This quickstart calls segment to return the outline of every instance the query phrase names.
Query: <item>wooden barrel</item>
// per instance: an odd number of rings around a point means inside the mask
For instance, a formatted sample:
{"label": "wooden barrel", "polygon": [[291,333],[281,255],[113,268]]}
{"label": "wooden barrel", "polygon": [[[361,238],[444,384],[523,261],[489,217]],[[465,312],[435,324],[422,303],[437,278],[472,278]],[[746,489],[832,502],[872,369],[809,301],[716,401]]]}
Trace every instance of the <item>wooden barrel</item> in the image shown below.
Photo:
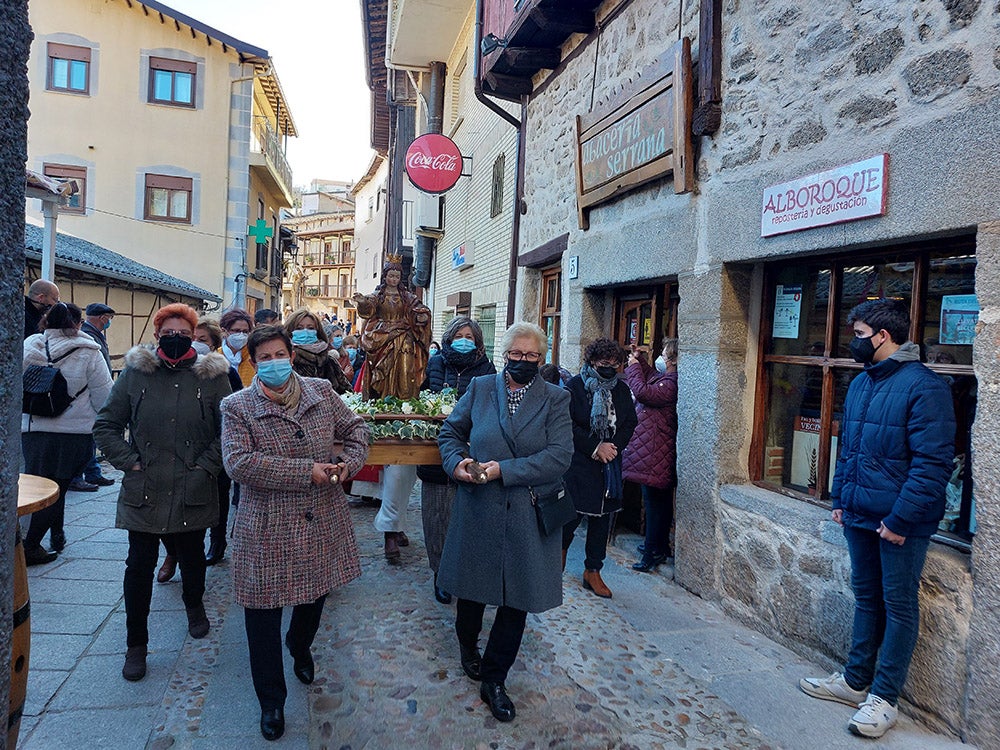
{"label": "wooden barrel", "polygon": [[30,604],[24,552],[18,528],[14,553],[14,584],[13,625],[11,647],[11,673],[7,744],[8,750],[16,749],[21,719],[26,695],[30,644]]}

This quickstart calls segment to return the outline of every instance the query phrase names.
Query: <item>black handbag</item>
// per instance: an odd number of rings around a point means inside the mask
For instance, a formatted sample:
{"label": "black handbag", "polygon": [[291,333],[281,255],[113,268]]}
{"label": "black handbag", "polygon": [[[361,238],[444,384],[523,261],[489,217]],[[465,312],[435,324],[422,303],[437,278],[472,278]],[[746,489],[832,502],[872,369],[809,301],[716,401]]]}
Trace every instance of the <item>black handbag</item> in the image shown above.
{"label": "black handbag", "polygon": [[529,486],[529,491],[531,495],[540,529],[543,535],[547,536],[557,531],[561,531],[564,526],[576,518],[577,512],[574,504],[564,488],[556,492],[541,496],[536,495]]}
{"label": "black handbag", "polygon": [[[541,532],[545,536],[561,530],[568,523],[576,518],[577,512],[574,504],[563,486],[558,491],[542,496],[537,495],[530,485],[528,488]],[[517,458],[517,453],[512,442],[501,427],[501,432],[513,456]],[[500,404],[499,394],[494,392],[498,414],[498,418],[502,420],[502,408]]]}

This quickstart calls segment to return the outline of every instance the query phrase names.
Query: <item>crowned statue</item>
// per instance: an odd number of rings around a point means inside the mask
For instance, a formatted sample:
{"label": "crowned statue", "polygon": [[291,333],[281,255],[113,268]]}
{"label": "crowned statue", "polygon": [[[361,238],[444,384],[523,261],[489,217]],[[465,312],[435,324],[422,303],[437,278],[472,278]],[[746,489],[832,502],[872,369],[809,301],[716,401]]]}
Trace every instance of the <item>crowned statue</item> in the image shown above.
{"label": "crowned statue", "polygon": [[403,260],[401,255],[389,254],[383,268],[380,283],[372,295],[355,294],[352,298],[364,323],[361,333],[361,346],[367,355],[366,366],[363,374],[362,389],[365,398],[377,398],[391,396],[401,399],[409,399],[417,396],[425,376],[425,369],[429,354],[432,318],[430,309],[411,292],[403,280]]}

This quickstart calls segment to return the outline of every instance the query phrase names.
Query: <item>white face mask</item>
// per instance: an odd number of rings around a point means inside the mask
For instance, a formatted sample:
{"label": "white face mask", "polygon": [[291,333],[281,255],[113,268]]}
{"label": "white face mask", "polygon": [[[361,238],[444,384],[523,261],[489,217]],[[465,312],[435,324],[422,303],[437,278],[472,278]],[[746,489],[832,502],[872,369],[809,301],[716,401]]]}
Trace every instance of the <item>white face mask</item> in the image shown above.
{"label": "white face mask", "polygon": [[231,333],[227,338],[228,347],[235,352],[241,350],[247,343],[249,337],[248,333],[238,332],[240,333]]}
{"label": "white face mask", "polygon": [[196,351],[198,355],[207,355],[210,351],[210,347],[206,343],[199,341],[192,341],[192,348]]}
{"label": "white face mask", "polygon": [[655,361],[655,366],[657,370],[661,373],[666,373],[667,366],[664,358],[661,354]]}

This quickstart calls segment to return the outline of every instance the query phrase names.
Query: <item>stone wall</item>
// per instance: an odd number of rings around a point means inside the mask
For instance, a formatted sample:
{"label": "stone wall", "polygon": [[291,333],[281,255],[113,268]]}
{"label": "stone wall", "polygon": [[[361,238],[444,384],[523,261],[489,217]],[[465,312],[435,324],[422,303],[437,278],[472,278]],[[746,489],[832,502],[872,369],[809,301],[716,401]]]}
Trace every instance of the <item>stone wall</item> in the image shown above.
{"label": "stone wall", "polygon": [[[28,83],[26,70],[31,33],[28,23],[27,0],[16,0],[5,4],[0,20],[0,35],[5,41],[5,52],[0,58],[0,234],[7,239],[0,247],[0,307],[7,312],[5,322],[0,328],[0,676],[0,706],[8,706],[13,594],[13,550],[15,541],[17,482],[20,459],[20,384],[23,320],[22,276],[24,265],[24,203],[28,102]],[[0,750],[7,746],[7,732],[5,728],[0,734]]]}
{"label": "stone wall", "polygon": [[[843,535],[826,510],[752,486],[730,485],[721,487],[721,553],[720,588],[726,610],[745,623],[807,655],[840,670],[850,646],[854,601],[850,586],[850,565]],[[967,646],[972,614],[972,582],[967,555],[940,545],[931,545],[921,584],[921,632],[903,697],[912,711],[942,730],[963,734],[965,687],[969,673]]]}
{"label": "stone wall", "polygon": [[974,350],[974,362],[979,383],[979,401],[973,435],[973,471],[976,490],[977,534],[971,561],[974,587],[973,611],[968,648],[970,662],[967,719],[970,735],[987,747],[986,737],[996,746],[1000,746],[1000,661],[1000,539],[1000,399],[1000,221],[980,225],[977,237],[977,268],[976,291],[981,307],[981,313]]}
{"label": "stone wall", "polygon": [[[825,509],[751,486],[747,464],[753,420],[763,261],[816,253],[828,254],[967,232],[978,225],[977,285],[982,311],[974,361],[980,387],[973,465],[979,523],[972,556],[933,544],[921,589],[922,631],[904,697],[913,712],[984,747],[1000,746],[1000,640],[1000,458],[1000,227],[1000,45],[1000,3],[975,0],[925,0],[917,4],[859,0],[795,3],[784,0],[726,0],[723,5],[723,114],[720,132],[697,143],[696,189],[676,196],[670,179],[655,181],[592,210],[587,232],[577,227],[574,118],[634,81],[638,73],[678,37],[678,4],[650,0],[608,1],[599,10],[600,32],[568,40],[559,71],[540,73],[528,107],[525,194],[528,211],[521,223],[522,254],[568,231],[567,257],[579,256],[579,279],[564,279],[561,361],[571,367],[588,341],[611,330],[615,287],[676,277],[679,283],[680,387],[676,580],[706,597],[718,597],[733,614],[802,653],[841,665],[848,649],[853,606],[843,537]],[[767,186],[882,153],[889,153],[887,215],[768,238],[760,238],[761,195]],[[687,3],[679,30],[698,44],[697,3]],[[530,317],[536,295],[522,289],[518,305]],[[538,283],[530,273],[520,283]]]}

